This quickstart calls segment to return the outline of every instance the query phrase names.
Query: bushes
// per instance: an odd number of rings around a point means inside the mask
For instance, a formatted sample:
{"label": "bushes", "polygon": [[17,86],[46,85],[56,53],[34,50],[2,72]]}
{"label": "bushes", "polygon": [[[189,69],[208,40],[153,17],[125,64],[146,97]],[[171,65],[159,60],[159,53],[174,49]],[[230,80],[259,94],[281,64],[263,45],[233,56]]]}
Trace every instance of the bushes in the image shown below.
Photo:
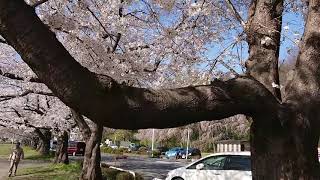
{"label": "bushes", "polygon": [[161,153],[162,152],[156,150],[152,151],[152,152],[150,156],[152,156],[154,158],[160,158],[161,157]]}
{"label": "bushes", "polygon": [[143,180],[143,179],[140,174],[135,173],[135,179],[134,177],[131,173],[111,168],[107,165],[106,164],[102,164],[102,168],[101,168],[103,176],[104,179],[111,180]]}
{"label": "bushes", "polygon": [[110,147],[102,147],[100,148],[102,153],[117,154],[121,155],[122,154],[127,152],[127,149],[124,148],[114,149]]}

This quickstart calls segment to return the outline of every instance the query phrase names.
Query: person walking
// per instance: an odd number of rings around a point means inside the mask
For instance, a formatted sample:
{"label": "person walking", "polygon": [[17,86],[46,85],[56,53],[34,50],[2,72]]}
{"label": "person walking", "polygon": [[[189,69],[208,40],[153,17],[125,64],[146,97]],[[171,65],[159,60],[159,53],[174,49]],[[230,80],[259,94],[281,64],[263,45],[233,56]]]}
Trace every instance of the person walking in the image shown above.
{"label": "person walking", "polygon": [[19,163],[21,159],[24,159],[24,152],[20,145],[20,142],[17,142],[15,147],[12,151],[9,157],[10,165],[10,167],[8,175],[10,177],[12,174],[13,168],[15,168],[13,176],[14,175],[15,177],[17,169]]}

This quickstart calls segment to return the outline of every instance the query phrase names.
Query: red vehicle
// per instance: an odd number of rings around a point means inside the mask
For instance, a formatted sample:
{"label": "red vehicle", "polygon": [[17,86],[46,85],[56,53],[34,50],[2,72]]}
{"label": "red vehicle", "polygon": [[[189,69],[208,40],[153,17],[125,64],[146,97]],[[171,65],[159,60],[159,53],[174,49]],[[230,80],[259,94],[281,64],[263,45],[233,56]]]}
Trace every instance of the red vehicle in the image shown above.
{"label": "red vehicle", "polygon": [[86,146],[85,142],[79,142],[73,141],[69,141],[67,150],[68,152],[68,154],[72,154],[73,156],[80,155],[84,156],[85,152],[85,148]]}

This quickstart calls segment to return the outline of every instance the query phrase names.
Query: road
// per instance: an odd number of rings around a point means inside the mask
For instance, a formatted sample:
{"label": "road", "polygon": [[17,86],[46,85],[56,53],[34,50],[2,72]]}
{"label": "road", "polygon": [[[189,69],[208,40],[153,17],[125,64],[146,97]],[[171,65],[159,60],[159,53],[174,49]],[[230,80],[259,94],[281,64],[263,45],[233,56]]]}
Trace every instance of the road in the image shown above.
{"label": "road", "polygon": [[138,173],[142,175],[145,180],[151,180],[154,178],[164,179],[169,171],[183,166],[187,164],[186,163],[181,161],[177,161],[162,159],[153,158],[133,157],[129,157],[126,159],[120,159],[116,160],[110,156],[105,155],[103,156],[102,157],[102,162],[127,170],[131,170]]}
{"label": "road", "polygon": [[[142,175],[145,180],[151,180],[155,178],[164,179],[169,171],[187,164],[182,160],[178,161],[154,158],[149,158],[137,156],[130,156],[125,159],[115,159],[114,156],[103,154],[102,157],[102,162],[107,164],[127,170],[131,170]],[[0,180],[7,176],[8,171],[9,167],[9,162],[4,159],[0,159]],[[39,166],[46,165],[49,163],[48,162],[44,163],[44,162],[31,161],[23,160],[19,165],[18,172],[20,168],[35,166]],[[70,159],[81,159],[84,157],[78,156],[76,157],[70,157]]]}
{"label": "road", "polygon": [[[133,171],[142,175],[145,180],[151,180],[155,178],[161,179],[165,179],[166,176],[169,171],[186,165],[186,163],[182,160],[177,161],[173,160],[162,159],[156,158],[149,158],[137,156],[128,156],[127,159],[115,159],[114,156],[110,155],[103,154],[101,158],[101,162],[110,165],[124,169]],[[78,156],[76,157],[72,157],[69,159],[80,159],[83,157]]]}

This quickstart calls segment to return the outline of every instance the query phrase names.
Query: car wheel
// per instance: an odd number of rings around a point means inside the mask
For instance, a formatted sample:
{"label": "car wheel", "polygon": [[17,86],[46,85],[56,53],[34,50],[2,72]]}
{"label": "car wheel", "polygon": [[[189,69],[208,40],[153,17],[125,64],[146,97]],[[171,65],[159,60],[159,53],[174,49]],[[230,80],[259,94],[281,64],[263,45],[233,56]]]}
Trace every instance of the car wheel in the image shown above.
{"label": "car wheel", "polygon": [[179,177],[175,177],[171,180],[185,180],[183,178]]}
{"label": "car wheel", "polygon": [[76,152],[73,152],[72,155],[75,156],[76,156]]}

